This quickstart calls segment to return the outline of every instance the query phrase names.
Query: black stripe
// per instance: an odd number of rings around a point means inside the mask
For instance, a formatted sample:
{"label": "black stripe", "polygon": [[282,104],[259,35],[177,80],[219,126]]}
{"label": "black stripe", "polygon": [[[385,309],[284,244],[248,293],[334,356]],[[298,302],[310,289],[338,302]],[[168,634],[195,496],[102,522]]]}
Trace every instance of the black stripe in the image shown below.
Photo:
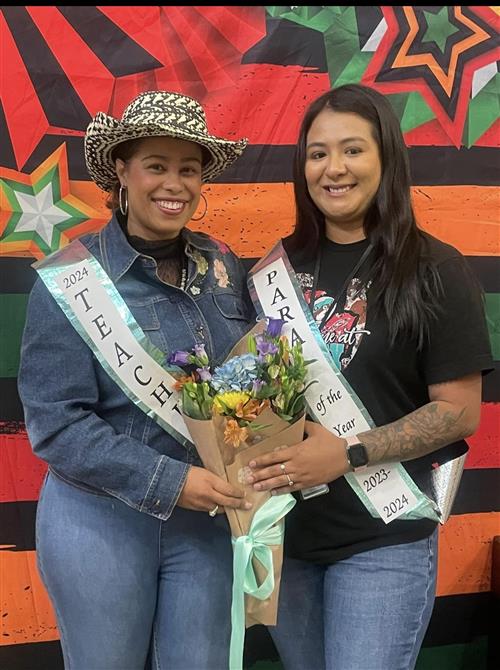
{"label": "black stripe", "polygon": [[[498,169],[498,149],[493,147],[478,147],[464,148],[427,146],[421,147],[409,147],[409,153],[413,185],[495,185],[499,184]],[[242,156],[216,180],[224,183],[249,182],[255,183],[288,182],[292,181],[294,145],[252,145],[247,148]]]}
{"label": "black stripe", "polygon": [[[477,147],[465,148],[425,146],[408,148],[414,185],[470,185],[493,186],[498,185],[498,149],[491,147]],[[217,179],[215,183],[273,183],[292,182],[294,145],[271,145],[255,144],[248,147],[240,158]],[[70,180],[90,180],[84,161],[83,138],[64,135],[46,135],[42,139],[22,170],[29,174],[65,141],[67,149]],[[84,130],[83,124],[80,129]]]}
{"label": "black stripe", "polygon": [[452,514],[459,515],[489,512],[496,512],[500,511],[500,486],[499,488],[500,474],[499,469],[491,468],[464,469],[462,478],[454,505],[452,509]]}
{"label": "black stripe", "polygon": [[19,502],[4,502],[0,504],[0,546],[5,545],[9,551],[31,551],[35,549],[35,525],[37,501],[23,501]]}
{"label": "black stripe", "polygon": [[[59,641],[45,642],[0,646],[0,667],[6,670],[64,670],[62,653]],[[2,641],[4,645],[8,640],[8,636],[4,635]]]}
{"label": "black stripe", "polygon": [[27,11],[24,7],[3,6],[2,10],[22,59],[38,96],[44,112],[49,122],[52,126],[74,129],[85,128],[91,118],[89,113],[76,93],[71,83]]}
{"label": "black stripe", "polygon": [[496,604],[491,592],[482,592],[478,593],[437,597],[428,630],[424,639],[423,645],[429,647],[472,642],[476,638],[493,632],[494,610],[498,608],[498,600]]}
{"label": "black stripe", "polygon": [[19,396],[17,388],[17,378],[0,377],[0,420],[3,422],[17,421],[21,422],[24,421],[24,414],[22,405]]}
{"label": "black stripe", "polygon": [[[498,484],[498,469],[471,469],[464,471],[462,479],[452,511],[454,515],[462,515],[500,511],[500,500]],[[0,504],[0,545],[6,545],[11,546],[13,551],[20,551],[33,550],[35,546],[35,538],[34,533],[37,501],[18,501]]]}
{"label": "black stripe", "polygon": [[[13,294],[30,292],[38,275],[31,266],[35,259],[31,258],[0,256],[1,293]],[[466,256],[468,263],[478,278],[483,288],[486,293],[500,293],[500,256]],[[247,271],[260,259],[257,258],[242,258],[243,263]]]}
{"label": "black stripe", "polygon": [[37,277],[37,273],[31,266],[35,259],[33,258],[0,256],[0,266],[1,292],[5,294],[26,294],[30,292]]}
{"label": "black stripe", "polygon": [[303,26],[283,18],[274,18],[266,16],[266,35],[243,55],[241,64],[264,64],[269,65],[274,64],[283,67],[297,65],[309,68],[316,73],[328,73],[328,67],[323,34],[317,30]]}
{"label": "black stripe", "polygon": [[95,7],[85,6],[59,6],[59,10],[88,46],[102,62],[115,78],[149,71],[163,66],[160,62],[138,44],[117,25]]}
{"label": "black stripe", "polygon": [[482,398],[484,402],[500,402],[500,362],[494,362],[494,370],[483,377],[482,382]]}
{"label": "black stripe", "polygon": [[500,293],[500,256],[466,256],[469,265],[478,278],[483,288],[486,293]]}
{"label": "black stripe", "polygon": [[[466,256],[467,261],[472,270],[478,278],[483,288],[486,293],[500,293],[500,256]],[[255,257],[250,259],[249,257],[241,259],[246,270],[249,271],[252,267],[259,259]]]}
{"label": "black stripe", "polygon": [[7,124],[4,110],[2,102],[0,100],[0,154],[2,167],[17,170],[18,166],[16,160]]}

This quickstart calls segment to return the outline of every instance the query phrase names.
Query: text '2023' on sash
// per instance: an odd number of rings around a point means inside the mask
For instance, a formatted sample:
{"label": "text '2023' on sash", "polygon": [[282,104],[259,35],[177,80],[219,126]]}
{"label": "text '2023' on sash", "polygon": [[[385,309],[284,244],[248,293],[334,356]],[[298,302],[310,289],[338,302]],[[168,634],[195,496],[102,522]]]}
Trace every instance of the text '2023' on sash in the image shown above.
{"label": "text '2023' on sash", "polygon": [[[368,413],[355,393],[332,359],[303,296],[283,247],[279,244],[251,270],[249,277],[249,288],[257,310],[261,316],[270,316],[284,320],[283,333],[289,338],[292,345],[301,341],[305,358],[313,361],[308,367],[310,380],[317,381],[306,390],[306,398],[310,414],[337,437],[344,437],[368,430],[374,425]],[[427,518],[438,519],[433,502],[420,491],[401,464],[394,462],[369,467],[361,473],[347,473],[346,479],[370,513],[388,523],[398,518]]]}

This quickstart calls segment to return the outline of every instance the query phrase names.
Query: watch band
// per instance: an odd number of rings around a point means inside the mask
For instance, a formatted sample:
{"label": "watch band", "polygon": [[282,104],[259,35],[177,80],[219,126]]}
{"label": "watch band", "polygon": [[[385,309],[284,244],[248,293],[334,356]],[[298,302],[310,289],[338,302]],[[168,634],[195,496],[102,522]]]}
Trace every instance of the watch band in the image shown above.
{"label": "watch band", "polygon": [[[364,444],[360,441],[359,437],[355,435],[351,435],[344,438],[346,441],[346,450],[347,460],[353,472],[358,472],[368,468],[368,458]],[[351,453],[351,447],[357,447],[355,451],[360,453]],[[359,462],[359,458],[361,455],[361,462]]]}

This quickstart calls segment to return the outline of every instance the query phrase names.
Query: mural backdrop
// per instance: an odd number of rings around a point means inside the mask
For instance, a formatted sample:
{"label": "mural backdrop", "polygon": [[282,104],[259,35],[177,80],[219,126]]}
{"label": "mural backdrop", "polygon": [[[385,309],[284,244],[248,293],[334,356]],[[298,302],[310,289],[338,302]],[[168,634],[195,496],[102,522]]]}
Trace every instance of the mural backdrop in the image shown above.
{"label": "mural backdrop", "polygon": [[[0,604],[1,610],[0,667],[10,670],[61,670],[62,664],[54,614],[36,571],[34,523],[38,494],[46,466],[31,454],[16,386],[20,344],[28,295],[36,276],[30,263],[84,233],[100,229],[107,217],[103,195],[88,178],[83,160],[83,132],[97,110],[119,116],[127,102],[141,91],[159,88],[183,92],[199,99],[205,106],[212,132],[230,137],[248,136],[251,144],[242,159],[216,183],[205,189],[210,211],[199,227],[227,242],[246,259],[256,259],[291,229],[293,218],[291,163],[300,117],[310,101],[333,85],[361,81],[387,94],[400,119],[410,151],[415,205],[421,227],[464,252],[483,284],[495,359],[500,360],[500,330],[499,139],[498,8],[445,6],[369,7],[338,6],[322,7],[13,7],[4,7],[0,14],[0,198],[1,353],[0,368]],[[481,429],[474,438],[453,515],[441,532],[438,596],[433,617],[418,663],[418,669],[486,668],[492,615],[491,576],[491,539],[500,529],[500,509],[498,496],[500,371],[486,377]],[[246,657],[248,667],[278,668],[276,655],[264,629],[249,630]]]}

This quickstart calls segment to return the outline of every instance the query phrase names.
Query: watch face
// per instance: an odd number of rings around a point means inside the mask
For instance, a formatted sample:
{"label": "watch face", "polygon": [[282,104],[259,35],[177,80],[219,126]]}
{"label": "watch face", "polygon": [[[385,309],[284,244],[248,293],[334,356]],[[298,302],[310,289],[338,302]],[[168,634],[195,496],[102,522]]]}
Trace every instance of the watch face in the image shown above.
{"label": "watch face", "polygon": [[351,466],[355,469],[367,465],[368,461],[368,458],[365,446],[360,443],[359,444],[355,444],[349,447],[349,459]]}

